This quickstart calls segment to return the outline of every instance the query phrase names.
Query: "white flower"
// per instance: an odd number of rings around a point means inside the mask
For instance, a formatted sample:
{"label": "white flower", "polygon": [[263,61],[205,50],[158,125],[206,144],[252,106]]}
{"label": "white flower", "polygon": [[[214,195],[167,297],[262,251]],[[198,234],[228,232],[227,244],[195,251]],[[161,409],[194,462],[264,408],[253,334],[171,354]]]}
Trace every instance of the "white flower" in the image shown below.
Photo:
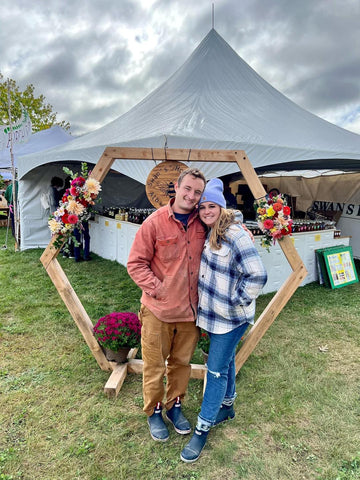
{"label": "white flower", "polygon": [[84,206],[76,201],[77,200],[72,200],[70,201],[69,201],[67,209],[69,213],[75,214],[76,215],[80,215],[84,210]]}
{"label": "white flower", "polygon": [[88,178],[85,183],[85,187],[87,191],[91,194],[97,194],[99,193],[101,189],[101,185],[100,184],[97,180],[92,178]]}
{"label": "white flower", "polygon": [[60,207],[54,212],[54,216],[57,217],[61,217],[65,214],[65,210],[63,206]]}
{"label": "white flower", "polygon": [[53,218],[54,219],[50,219],[48,223],[49,225],[50,231],[54,234],[60,232],[62,227],[62,223],[57,221],[57,220]]}

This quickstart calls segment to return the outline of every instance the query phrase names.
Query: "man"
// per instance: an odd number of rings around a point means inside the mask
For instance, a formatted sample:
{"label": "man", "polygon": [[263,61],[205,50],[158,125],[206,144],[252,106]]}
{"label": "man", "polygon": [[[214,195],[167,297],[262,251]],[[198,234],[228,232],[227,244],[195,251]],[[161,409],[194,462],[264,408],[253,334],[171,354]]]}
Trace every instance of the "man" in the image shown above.
{"label": "man", "polygon": [[179,434],[189,434],[192,427],[181,411],[181,402],[184,398],[191,372],[190,361],[198,341],[199,331],[195,324],[198,298],[198,275],[201,255],[206,235],[205,230],[199,219],[196,208],[206,184],[205,176],[197,169],[187,169],[181,173],[175,185],[175,197],[145,220],[136,234],[129,256],[127,267],[129,275],[142,290],[141,305],[139,316],[142,326],[143,383],[144,411],[147,414],[151,437],[157,441],[166,441],[170,435],[162,416],[164,393],[164,373],[167,377],[165,409],[167,417]]}

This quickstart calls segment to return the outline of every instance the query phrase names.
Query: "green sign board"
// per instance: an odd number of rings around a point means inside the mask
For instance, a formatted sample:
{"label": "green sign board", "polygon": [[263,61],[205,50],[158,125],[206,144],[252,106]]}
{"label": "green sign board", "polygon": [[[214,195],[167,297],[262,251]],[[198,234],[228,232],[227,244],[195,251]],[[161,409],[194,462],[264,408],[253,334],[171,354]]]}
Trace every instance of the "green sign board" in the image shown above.
{"label": "green sign board", "polygon": [[351,246],[339,246],[335,247],[332,247],[316,250],[317,259],[319,268],[320,280],[328,287],[337,288],[354,283],[359,281],[358,278],[353,258],[352,250]]}

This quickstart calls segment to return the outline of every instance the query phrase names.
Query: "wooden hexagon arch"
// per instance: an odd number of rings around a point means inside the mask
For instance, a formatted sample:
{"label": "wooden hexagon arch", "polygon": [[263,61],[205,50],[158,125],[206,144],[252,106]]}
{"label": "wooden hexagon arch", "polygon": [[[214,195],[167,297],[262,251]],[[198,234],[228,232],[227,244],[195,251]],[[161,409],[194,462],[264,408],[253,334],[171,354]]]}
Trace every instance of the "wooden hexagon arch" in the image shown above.
{"label": "wooden hexagon arch", "polygon": [[[120,390],[127,373],[142,373],[142,360],[135,359],[136,349],[132,350],[128,356],[129,360],[126,364],[118,364],[107,360],[93,333],[93,325],[89,317],[56,258],[60,250],[53,245],[58,236],[54,236],[40,258],[43,265],[63,300],[101,369],[112,372],[104,389],[106,394],[110,396],[116,396]],[[266,192],[244,151],[220,150],[164,149],[136,148],[107,147],[90,175],[101,183],[109,171],[115,159],[199,162],[236,162],[255,199],[264,198]],[[249,332],[244,342],[236,356],[236,372],[238,372],[258,343],[306,276],[307,271],[290,238],[285,236],[279,243],[292,269],[290,275],[269,303]],[[191,364],[191,378],[205,379],[206,369],[204,365]]]}

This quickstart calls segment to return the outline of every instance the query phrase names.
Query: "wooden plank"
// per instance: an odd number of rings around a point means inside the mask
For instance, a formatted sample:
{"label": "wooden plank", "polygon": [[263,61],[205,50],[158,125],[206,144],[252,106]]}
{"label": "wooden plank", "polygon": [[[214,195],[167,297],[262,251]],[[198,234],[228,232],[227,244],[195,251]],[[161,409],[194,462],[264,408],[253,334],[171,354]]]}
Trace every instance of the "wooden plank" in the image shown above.
{"label": "wooden plank", "polygon": [[111,375],[110,376],[104,388],[105,394],[109,397],[116,397],[120,390],[127,375],[127,363],[123,364],[116,364]]}
{"label": "wooden plank", "polygon": [[[127,363],[128,369],[128,373],[142,374],[143,372],[143,361],[140,359],[130,359]],[[208,369],[204,366],[206,365],[195,364],[191,364],[191,378],[203,379],[207,370]]]}
{"label": "wooden plank", "polygon": [[128,359],[135,359],[136,355],[138,351],[138,350],[137,346],[136,348],[132,348],[129,352],[127,356]]}
{"label": "wooden plank", "polygon": [[191,364],[191,378],[202,379],[205,377],[207,371],[207,367],[205,365],[195,364]]}
{"label": "wooden plank", "polygon": [[128,373],[141,374],[143,373],[143,360],[141,359],[129,359],[129,362],[128,360],[127,365]]}
{"label": "wooden plank", "polygon": [[236,158],[245,154],[242,150],[235,151],[233,150],[208,150],[186,149],[154,148],[122,147],[107,147],[104,152],[108,158],[119,159],[144,160],[153,160],[162,161],[166,160],[173,161],[181,161],[204,162],[210,161],[231,163],[236,162]]}
{"label": "wooden plank", "polygon": [[51,263],[48,265],[47,272],[54,284],[58,292],[83,336],[85,340],[101,369],[111,371],[112,369],[93,333],[93,325],[88,315],[76,294],[60,265],[57,259],[53,259]]}
{"label": "wooden plank", "polygon": [[[303,264],[302,260],[295,247],[292,239],[290,236],[286,236],[278,242],[278,243],[282,250],[286,258],[293,270],[295,270],[299,268]],[[305,276],[307,275],[307,271],[305,269]]]}
{"label": "wooden plank", "polygon": [[306,276],[307,272],[304,265],[300,265],[297,270],[292,272],[288,278],[270,302],[251,329],[239,351],[236,356],[236,372],[238,372],[249,356],[286,304]]}
{"label": "wooden plank", "polygon": [[242,155],[237,155],[235,158],[238,165],[242,174],[248,185],[255,199],[256,200],[265,197],[267,193],[262,184],[256,173],[247,156],[245,152],[242,152]]}
{"label": "wooden plank", "polygon": [[107,147],[104,151],[102,155],[91,173],[90,177],[95,179],[99,181],[101,183],[106,176],[112,165],[115,159],[110,153],[109,147]]}
{"label": "wooden plank", "polygon": [[[54,243],[59,237],[59,235],[57,234],[52,236],[51,240],[41,256],[40,260],[46,270],[48,266],[52,260],[56,258],[59,252],[61,247],[59,248],[55,248]],[[64,240],[62,243],[64,243],[65,239]]]}

